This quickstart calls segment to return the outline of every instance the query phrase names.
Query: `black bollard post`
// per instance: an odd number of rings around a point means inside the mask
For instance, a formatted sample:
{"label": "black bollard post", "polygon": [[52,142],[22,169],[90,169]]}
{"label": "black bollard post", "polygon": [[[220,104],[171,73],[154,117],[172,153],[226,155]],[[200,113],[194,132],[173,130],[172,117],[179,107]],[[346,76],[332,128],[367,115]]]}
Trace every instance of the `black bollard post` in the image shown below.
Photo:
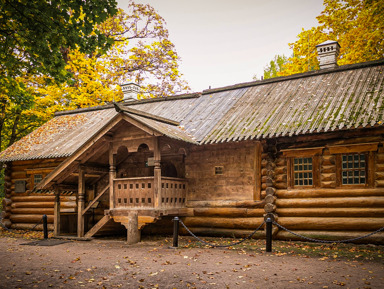
{"label": "black bollard post", "polygon": [[269,217],[267,217],[266,222],[266,252],[272,252],[272,219]]}
{"label": "black bollard post", "polygon": [[43,227],[44,235],[44,239],[48,239],[48,232],[47,219],[47,215],[44,214],[42,218],[43,218]]}
{"label": "black bollard post", "polygon": [[179,227],[179,219],[176,215],[173,220],[174,224],[173,231],[173,248],[177,248],[178,247],[178,243]]}

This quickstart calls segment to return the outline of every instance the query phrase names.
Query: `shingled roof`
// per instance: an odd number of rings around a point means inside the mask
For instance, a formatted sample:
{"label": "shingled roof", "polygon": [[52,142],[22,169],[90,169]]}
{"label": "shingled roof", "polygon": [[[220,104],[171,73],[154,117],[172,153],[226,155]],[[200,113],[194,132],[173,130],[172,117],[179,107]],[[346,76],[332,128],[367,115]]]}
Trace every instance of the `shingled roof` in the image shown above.
{"label": "shingled roof", "polygon": [[[298,135],[379,126],[383,125],[384,95],[384,60],[344,66],[334,69],[327,69],[289,76],[240,84],[216,89],[206,90],[201,94],[196,94],[130,102],[123,104],[129,108],[160,117],[160,119],[131,114],[131,117],[166,136],[194,144],[205,144]],[[112,104],[105,106],[59,113],[51,120],[1,153],[0,162],[28,159],[64,157],[72,154],[112,120],[118,114]],[[174,125],[160,121],[162,117],[180,125]]]}

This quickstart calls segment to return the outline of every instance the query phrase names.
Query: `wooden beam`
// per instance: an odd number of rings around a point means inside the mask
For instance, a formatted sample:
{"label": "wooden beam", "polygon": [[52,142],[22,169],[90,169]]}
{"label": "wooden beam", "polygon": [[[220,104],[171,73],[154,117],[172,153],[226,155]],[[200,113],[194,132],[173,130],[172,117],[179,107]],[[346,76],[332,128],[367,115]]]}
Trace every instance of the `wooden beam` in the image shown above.
{"label": "wooden beam", "polygon": [[158,137],[153,138],[154,144],[154,206],[155,208],[159,208],[161,203],[161,155]]}
{"label": "wooden beam", "polygon": [[108,184],[102,191],[102,192],[95,197],[82,212],[82,215],[84,215],[92,206],[96,201],[98,201],[101,196],[109,189],[110,189],[110,187]]}
{"label": "wooden beam", "polygon": [[78,217],[77,232],[77,236],[79,237],[83,237],[84,235],[84,217],[82,213],[84,209],[85,195],[85,181],[84,172],[82,167],[80,164],[79,168],[78,189]]}
{"label": "wooden beam", "polygon": [[61,222],[60,215],[60,199],[61,189],[57,187],[55,189],[55,194],[54,213],[54,236],[59,236],[60,234],[60,227],[61,225],[60,220]]}
{"label": "wooden beam", "polygon": [[254,183],[255,183],[254,188],[253,200],[258,201],[261,199],[261,157],[262,147],[260,142],[256,142],[255,146],[254,165],[254,174],[255,178]]}
{"label": "wooden beam", "polygon": [[111,220],[111,217],[109,215],[105,215],[102,219],[97,222],[99,223],[97,223],[86,233],[84,237],[89,238],[96,234],[99,230]]}
{"label": "wooden beam", "polygon": [[73,154],[64,161],[53,171],[37,185],[37,189],[41,189],[45,188],[48,184],[54,180],[56,176],[60,175],[65,169],[87,151],[111,129],[119,122],[123,119],[123,116],[119,114],[113,118],[96,134]]}
{"label": "wooden beam", "polygon": [[114,103],[115,108],[117,112],[123,112],[131,114],[140,116],[157,121],[168,124],[176,126],[179,126],[180,124],[181,123],[170,119],[169,119],[155,115],[142,111],[137,110],[132,108],[129,108],[117,103]]}
{"label": "wooden beam", "polygon": [[109,202],[110,204],[109,208],[110,210],[114,208],[114,180],[116,177],[116,156],[117,155],[113,154],[113,144],[111,141],[109,144]]}

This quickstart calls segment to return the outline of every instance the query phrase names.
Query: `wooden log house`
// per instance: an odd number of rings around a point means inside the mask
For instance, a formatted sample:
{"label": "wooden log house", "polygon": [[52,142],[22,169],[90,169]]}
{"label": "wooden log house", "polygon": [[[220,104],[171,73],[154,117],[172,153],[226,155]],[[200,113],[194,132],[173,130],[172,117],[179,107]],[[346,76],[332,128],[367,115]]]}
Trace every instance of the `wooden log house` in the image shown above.
{"label": "wooden log house", "polygon": [[[170,231],[172,226],[169,217],[180,216],[191,230],[199,235],[222,236],[245,236],[261,224],[266,213],[272,213],[278,223],[292,231],[309,237],[329,239],[342,239],[361,236],[384,226],[384,129],[383,125],[384,93],[384,60],[337,67],[336,61],[339,47],[337,42],[328,41],[319,45],[320,70],[289,76],[206,90],[200,93],[155,99],[124,101],[120,103],[57,113],[54,118],[1,153],[0,160],[5,168],[5,198],[3,204],[2,221],[5,226],[16,229],[29,229],[40,219],[42,214],[48,214],[49,227],[58,236],[72,235],[87,237],[126,230],[128,243],[138,242],[142,231],[152,233]],[[275,227],[274,239],[297,239],[294,235]],[[362,241],[384,243],[384,233],[380,232]],[[129,84],[122,89],[132,95],[138,87]],[[264,232],[259,232],[255,237],[264,237]]]}

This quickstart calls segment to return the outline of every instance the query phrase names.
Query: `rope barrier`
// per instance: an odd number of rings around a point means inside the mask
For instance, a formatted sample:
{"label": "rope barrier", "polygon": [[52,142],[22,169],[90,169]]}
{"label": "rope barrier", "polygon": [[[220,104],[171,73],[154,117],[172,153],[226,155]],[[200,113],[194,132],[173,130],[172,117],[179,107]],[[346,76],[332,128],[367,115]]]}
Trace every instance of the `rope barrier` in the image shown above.
{"label": "rope barrier", "polygon": [[344,243],[356,241],[361,239],[369,237],[373,235],[382,231],[384,231],[384,227],[381,228],[375,231],[365,235],[358,237],[350,239],[342,240],[324,240],[307,237],[296,233],[286,228],[274,221],[272,223],[281,229],[286,231],[296,236],[304,239],[309,241],[323,243]]}
{"label": "rope barrier", "polygon": [[[26,230],[22,232],[14,232],[14,230],[8,228],[1,222],[2,218],[0,216],[0,226],[5,230],[13,234],[16,234],[23,235],[27,233],[32,232],[37,226],[43,222],[43,217],[30,229]],[[51,232],[53,231],[48,231]]]}
{"label": "rope barrier", "polygon": [[229,247],[240,244],[249,239],[264,225],[265,221],[254,231],[251,234],[244,238],[236,242],[226,245],[217,245],[203,240],[194,234],[182,221],[183,220],[179,220],[179,221],[184,228],[186,229],[189,234],[202,243],[212,247]]}

